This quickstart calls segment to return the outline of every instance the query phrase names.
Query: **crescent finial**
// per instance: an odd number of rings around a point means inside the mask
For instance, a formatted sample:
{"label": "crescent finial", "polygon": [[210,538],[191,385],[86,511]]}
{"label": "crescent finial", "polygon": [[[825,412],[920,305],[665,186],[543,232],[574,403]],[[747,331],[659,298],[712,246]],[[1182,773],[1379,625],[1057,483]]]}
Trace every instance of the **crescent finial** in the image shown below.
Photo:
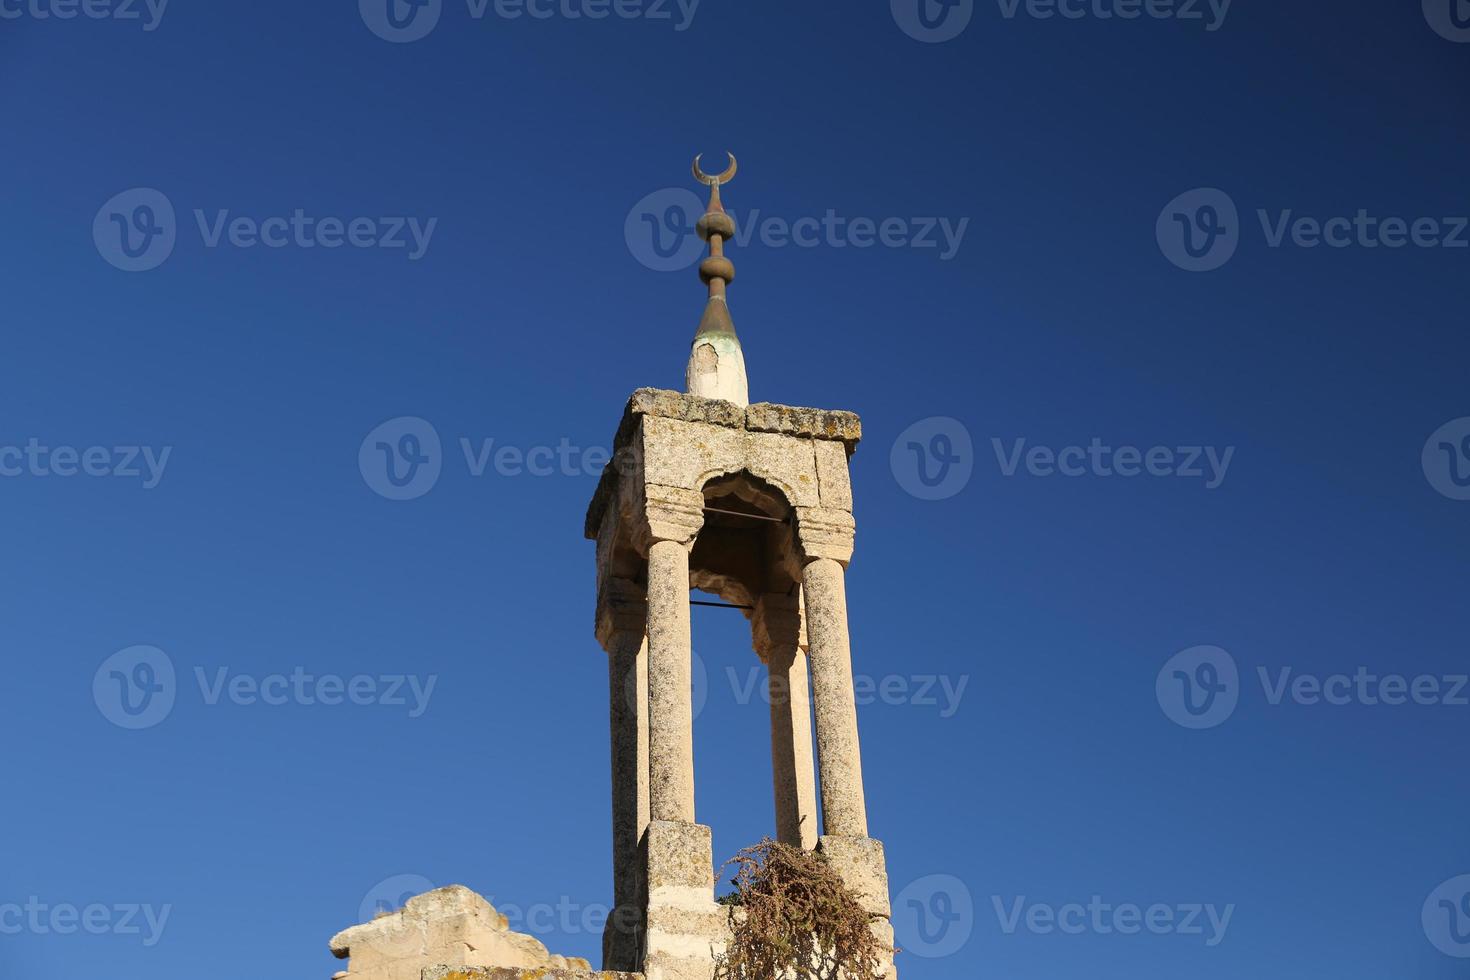
{"label": "crescent finial", "polygon": [[702,154],[697,155],[694,160],[693,171],[694,178],[700,183],[715,187],[728,183],[734,178],[737,172],[738,166],[735,156],[727,151],[727,155],[730,164],[724,172],[716,176],[712,176],[704,172],[700,165]]}

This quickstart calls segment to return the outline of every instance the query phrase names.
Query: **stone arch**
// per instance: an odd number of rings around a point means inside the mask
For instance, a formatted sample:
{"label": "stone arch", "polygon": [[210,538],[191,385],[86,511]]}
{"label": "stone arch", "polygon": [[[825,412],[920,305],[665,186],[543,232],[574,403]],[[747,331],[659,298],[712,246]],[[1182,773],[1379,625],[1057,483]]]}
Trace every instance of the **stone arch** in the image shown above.
{"label": "stone arch", "polygon": [[705,493],[711,485],[732,477],[745,476],[749,483],[773,490],[778,494],[787,508],[794,509],[807,503],[786,478],[750,460],[733,460],[700,472],[693,485]]}
{"label": "stone arch", "polygon": [[744,608],[748,618],[761,595],[772,593],[795,595],[800,571],[794,560],[796,548],[796,510],[788,489],[741,468],[732,471],[718,472],[700,481],[700,492],[704,501],[704,522],[691,551],[691,585]]}

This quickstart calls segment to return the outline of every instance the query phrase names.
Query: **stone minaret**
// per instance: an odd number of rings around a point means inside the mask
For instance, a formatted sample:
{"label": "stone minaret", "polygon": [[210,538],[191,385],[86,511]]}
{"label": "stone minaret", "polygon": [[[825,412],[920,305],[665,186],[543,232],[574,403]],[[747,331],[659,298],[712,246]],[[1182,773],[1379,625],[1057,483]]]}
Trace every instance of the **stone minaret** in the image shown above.
{"label": "stone minaret", "polygon": [[[714,959],[728,940],[726,910],[715,904],[710,829],[696,821],[691,682],[690,588],[699,588],[743,609],[752,622],[753,647],[769,669],[775,831],[781,841],[818,851],[838,869],[872,916],[875,934],[892,944],[884,850],[868,833],[848,631],[845,578],[855,536],[848,462],[860,439],[860,419],[848,412],[748,402],[744,357],[727,307],[726,290],[735,270],[722,251],[735,226],[720,203],[720,187],[736,173],[733,155],[724,174],[709,178],[695,161],[695,176],[711,188],[710,206],[697,227],[711,250],[699,269],[710,295],[692,347],[684,394],[652,388],[634,391],[616,434],[614,461],[605,469],[587,515],[584,533],[597,544],[597,636],[609,655],[614,911],[604,937],[604,969],[645,972],[648,980],[711,980]],[[817,758],[810,755],[814,716]]]}

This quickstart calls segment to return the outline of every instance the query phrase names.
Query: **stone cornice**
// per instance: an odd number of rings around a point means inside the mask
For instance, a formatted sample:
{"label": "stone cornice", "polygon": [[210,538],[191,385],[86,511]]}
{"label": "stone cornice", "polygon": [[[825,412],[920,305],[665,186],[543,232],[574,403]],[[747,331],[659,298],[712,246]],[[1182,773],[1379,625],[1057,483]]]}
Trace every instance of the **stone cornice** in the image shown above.
{"label": "stone cornice", "polygon": [[607,506],[616,489],[621,471],[627,465],[628,451],[644,416],[667,418],[753,432],[766,432],[841,443],[850,458],[861,438],[861,420],[855,413],[839,410],[827,410],[762,403],[742,407],[731,402],[652,388],[639,388],[630,397],[615,437],[612,460],[605,467],[587,513],[584,531],[587,538],[596,538]]}

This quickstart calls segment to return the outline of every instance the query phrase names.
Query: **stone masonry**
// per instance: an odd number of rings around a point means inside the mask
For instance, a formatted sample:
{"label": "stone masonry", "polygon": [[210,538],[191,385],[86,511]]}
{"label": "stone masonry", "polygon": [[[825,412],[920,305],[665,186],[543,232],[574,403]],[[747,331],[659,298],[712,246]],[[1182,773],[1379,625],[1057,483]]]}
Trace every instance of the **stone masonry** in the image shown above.
{"label": "stone masonry", "polygon": [[[844,877],[873,917],[875,934],[892,944],[883,846],[868,835],[846,610],[845,577],[855,534],[848,461],[861,436],[860,421],[851,413],[763,404],[745,405],[655,389],[639,389],[631,396],[615,439],[615,459],[605,471],[588,511],[585,533],[597,542],[598,636],[609,653],[613,786],[614,877],[628,930],[610,927],[604,942],[604,967],[643,970],[650,980],[708,980],[729,936],[726,914],[716,903],[709,829],[696,822],[690,672],[689,589],[698,587],[748,611],[754,648],[769,667],[776,839],[822,853]],[[818,752],[814,774],[811,753],[813,708]],[[825,804],[818,834],[817,781]]]}

